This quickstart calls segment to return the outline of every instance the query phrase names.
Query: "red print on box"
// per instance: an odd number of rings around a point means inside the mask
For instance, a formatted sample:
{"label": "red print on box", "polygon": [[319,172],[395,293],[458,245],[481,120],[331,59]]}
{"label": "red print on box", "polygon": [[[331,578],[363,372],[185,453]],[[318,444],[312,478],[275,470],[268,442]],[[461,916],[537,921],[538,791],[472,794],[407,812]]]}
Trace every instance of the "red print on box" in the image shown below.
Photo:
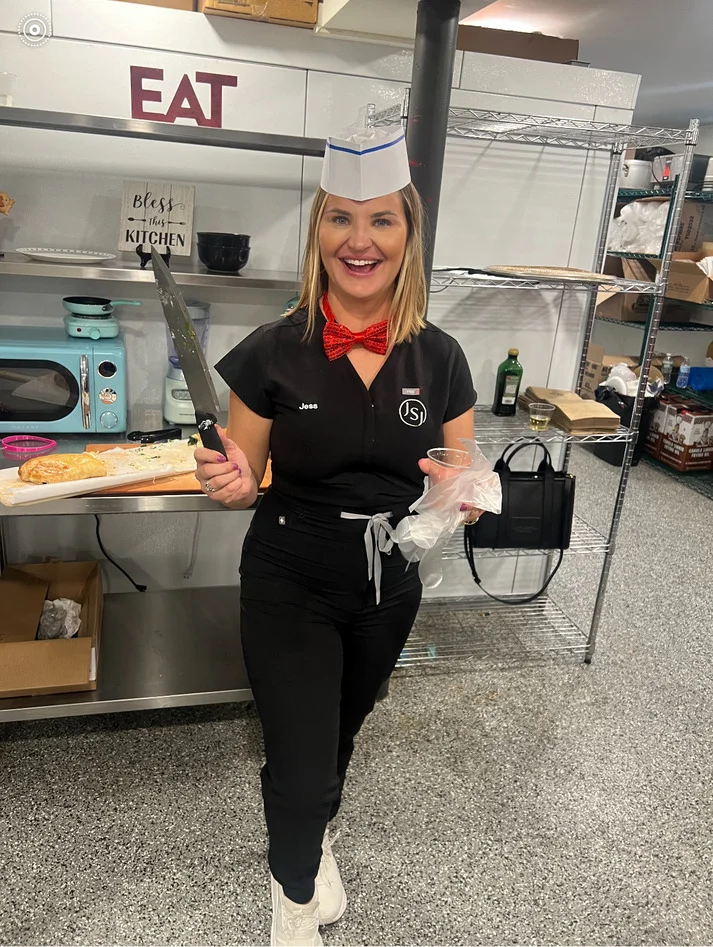
{"label": "red print on box", "polygon": [[144,107],[147,102],[162,103],[164,94],[159,90],[144,88],[144,80],[163,80],[164,70],[160,68],[140,66],[130,66],[131,99],[131,118],[170,123],[174,124],[177,118],[192,118],[198,126],[222,128],[223,88],[238,86],[237,76],[199,72],[195,72],[195,83],[207,83],[210,87],[210,113],[207,117],[202,109],[195,90],[188,75],[184,74],[177,87],[169,105],[167,112],[149,111]]}

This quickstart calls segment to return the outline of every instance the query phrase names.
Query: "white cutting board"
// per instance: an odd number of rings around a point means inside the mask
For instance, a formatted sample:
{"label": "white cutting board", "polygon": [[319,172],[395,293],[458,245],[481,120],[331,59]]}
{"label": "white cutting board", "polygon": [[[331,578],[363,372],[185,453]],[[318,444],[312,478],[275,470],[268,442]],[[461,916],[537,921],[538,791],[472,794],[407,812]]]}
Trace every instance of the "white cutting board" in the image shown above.
{"label": "white cutting board", "polygon": [[23,505],[62,498],[82,495],[144,481],[153,481],[189,471],[167,463],[150,471],[136,471],[131,473],[50,484],[34,485],[20,480],[18,476],[19,467],[0,470],[0,503],[6,506]]}
{"label": "white cutting board", "polygon": [[102,459],[110,472],[104,476],[51,484],[34,485],[23,482],[18,475],[18,467],[0,471],[0,503],[9,506],[23,505],[108,490],[116,490],[131,484],[148,483],[195,471],[196,466],[193,447],[186,442],[175,441],[164,444],[146,445],[137,445],[132,449],[114,448],[103,453]]}

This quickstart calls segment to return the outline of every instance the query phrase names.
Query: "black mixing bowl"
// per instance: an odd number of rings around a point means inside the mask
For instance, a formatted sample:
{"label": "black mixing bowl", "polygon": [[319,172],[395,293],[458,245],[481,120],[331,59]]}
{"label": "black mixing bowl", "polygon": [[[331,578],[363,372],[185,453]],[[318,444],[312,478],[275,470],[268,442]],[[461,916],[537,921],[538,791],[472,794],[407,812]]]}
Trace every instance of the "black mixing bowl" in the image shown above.
{"label": "black mixing bowl", "polygon": [[224,272],[239,272],[247,263],[250,252],[249,247],[211,245],[199,242],[197,246],[198,256],[201,262],[210,270]]}
{"label": "black mixing bowl", "polygon": [[250,244],[250,235],[218,232],[197,232],[197,241],[199,245],[204,245],[228,247],[234,247],[249,248]]}

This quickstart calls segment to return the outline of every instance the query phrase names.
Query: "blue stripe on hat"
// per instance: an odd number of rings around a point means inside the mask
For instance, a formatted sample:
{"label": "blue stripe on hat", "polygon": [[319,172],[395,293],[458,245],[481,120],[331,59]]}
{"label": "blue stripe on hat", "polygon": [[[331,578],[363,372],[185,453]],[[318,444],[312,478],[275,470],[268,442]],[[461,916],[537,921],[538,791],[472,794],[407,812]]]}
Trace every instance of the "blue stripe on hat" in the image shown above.
{"label": "blue stripe on hat", "polygon": [[334,145],[328,142],[327,144],[327,148],[337,151],[360,156],[386,149],[391,147],[405,140],[405,134],[402,134],[400,137],[391,142],[360,151]]}

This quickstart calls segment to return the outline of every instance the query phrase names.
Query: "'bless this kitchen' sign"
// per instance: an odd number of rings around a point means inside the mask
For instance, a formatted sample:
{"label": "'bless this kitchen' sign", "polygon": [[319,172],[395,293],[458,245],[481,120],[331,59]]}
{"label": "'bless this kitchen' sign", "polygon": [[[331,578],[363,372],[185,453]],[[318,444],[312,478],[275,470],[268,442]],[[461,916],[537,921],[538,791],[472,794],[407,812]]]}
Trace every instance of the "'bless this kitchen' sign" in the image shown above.
{"label": "'bless this kitchen' sign", "polygon": [[119,241],[118,250],[129,251],[142,244],[146,252],[153,245],[161,253],[169,247],[173,255],[190,256],[195,194],[195,187],[168,182],[136,181],[124,181]]}

